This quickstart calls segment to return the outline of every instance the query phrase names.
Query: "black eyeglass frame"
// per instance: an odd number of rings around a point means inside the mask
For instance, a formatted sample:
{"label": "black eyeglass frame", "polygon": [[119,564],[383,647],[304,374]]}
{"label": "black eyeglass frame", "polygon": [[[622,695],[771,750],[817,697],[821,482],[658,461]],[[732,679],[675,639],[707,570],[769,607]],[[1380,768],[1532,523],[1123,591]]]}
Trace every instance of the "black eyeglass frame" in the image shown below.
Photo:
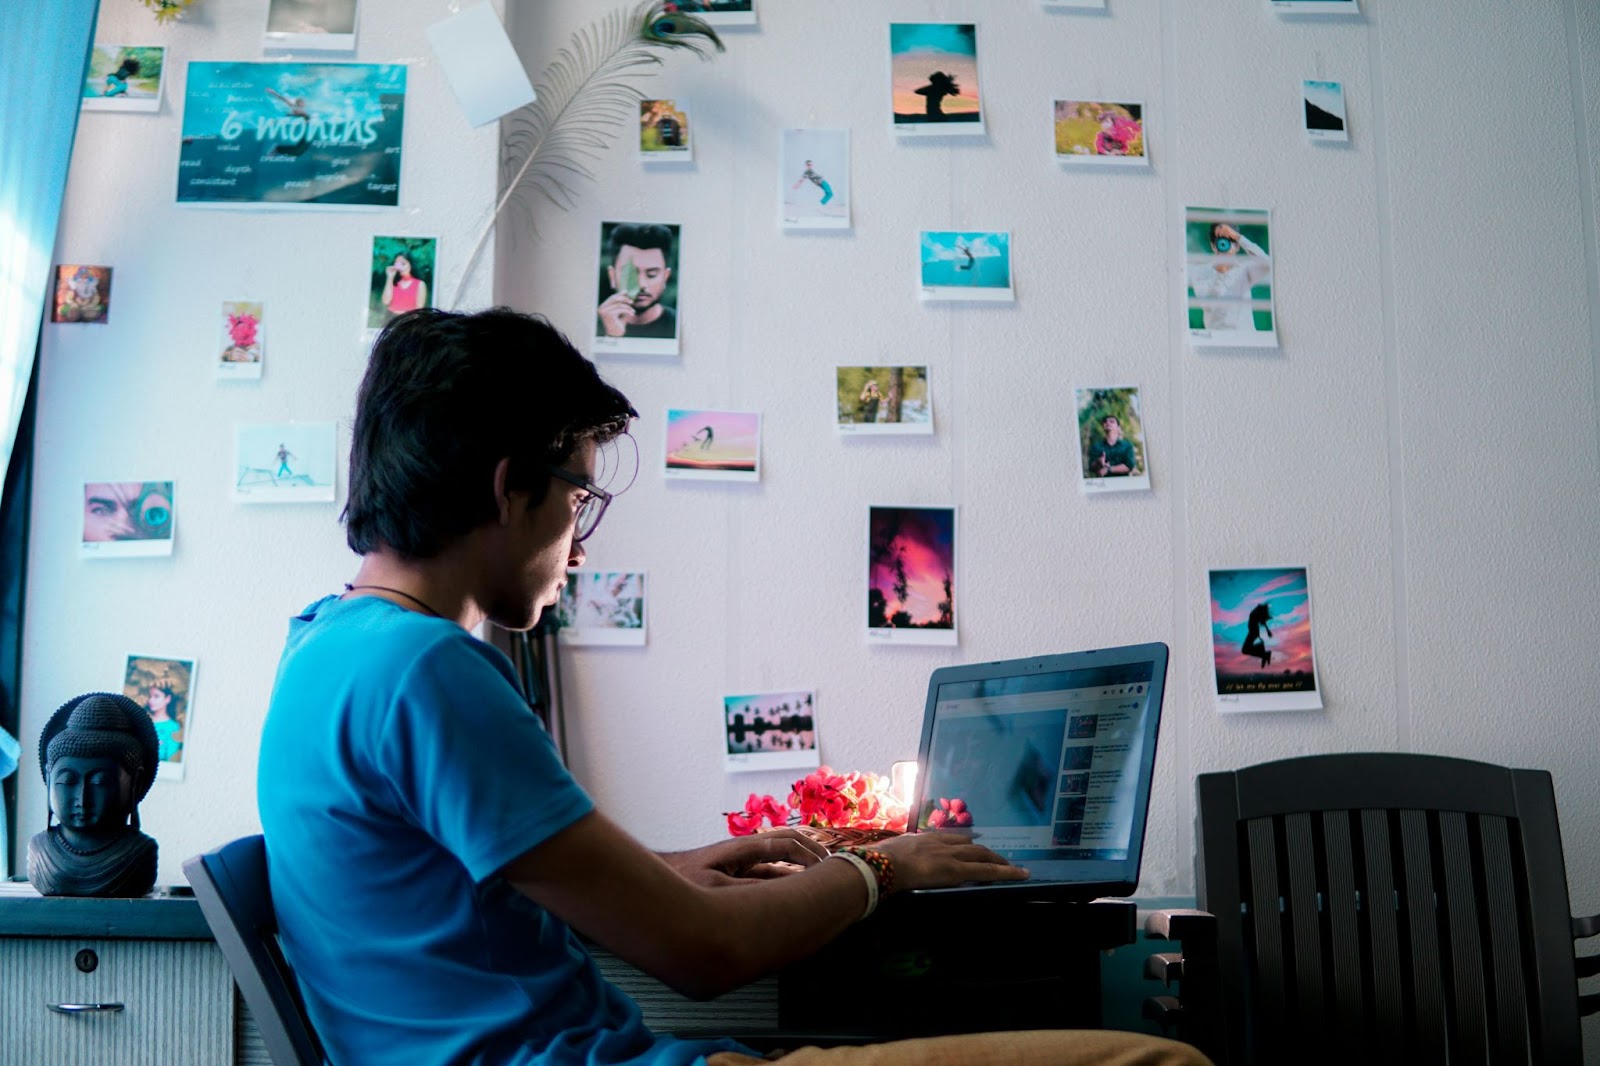
{"label": "black eyeglass frame", "polygon": [[[547,463],[546,470],[550,475],[582,489],[589,494],[590,499],[583,504],[579,511],[578,525],[574,532],[573,543],[580,543],[588,538],[598,527],[609,504],[613,498],[613,494],[599,487],[589,480],[562,467]],[[594,500],[599,500],[599,509],[586,531],[582,529],[584,510],[592,506]]]}

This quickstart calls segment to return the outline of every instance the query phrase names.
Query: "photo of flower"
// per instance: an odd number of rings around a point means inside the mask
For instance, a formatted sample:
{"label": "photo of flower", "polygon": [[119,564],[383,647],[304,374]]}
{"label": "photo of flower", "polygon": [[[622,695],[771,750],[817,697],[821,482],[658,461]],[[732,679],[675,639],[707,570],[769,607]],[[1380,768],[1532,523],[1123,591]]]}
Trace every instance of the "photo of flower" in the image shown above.
{"label": "photo of flower", "polygon": [[637,571],[612,571],[577,569],[569,572],[557,609],[560,626],[559,638],[563,643],[575,645],[619,645],[642,646],[646,643],[645,574]]}
{"label": "photo of flower", "polygon": [[1148,165],[1142,103],[1055,100],[1054,105],[1054,147],[1057,160],[1066,165]]}
{"label": "photo of flower", "polygon": [[221,306],[221,342],[215,370],[219,378],[236,378],[259,379],[262,371],[264,352],[264,305],[258,301],[224,301]]}

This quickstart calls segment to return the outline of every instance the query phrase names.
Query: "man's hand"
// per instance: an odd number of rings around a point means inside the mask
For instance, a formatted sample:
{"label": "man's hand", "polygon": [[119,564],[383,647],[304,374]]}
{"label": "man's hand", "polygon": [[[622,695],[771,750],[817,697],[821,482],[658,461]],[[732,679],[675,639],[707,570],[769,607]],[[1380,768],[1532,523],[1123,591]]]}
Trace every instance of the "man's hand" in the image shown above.
{"label": "man's hand", "polygon": [[1096,476],[1103,477],[1109,473],[1109,465],[1106,453],[1102,451],[1095,456],[1093,467]]}
{"label": "man's hand", "polygon": [[686,852],[664,853],[661,857],[687,880],[705,887],[720,887],[751,879],[765,879],[789,875],[820,862],[828,854],[821,845],[793,829],[784,828],[731,839]]}
{"label": "man's hand", "polygon": [[972,842],[970,834],[963,832],[927,831],[890,838],[868,845],[871,849],[886,853],[893,863],[895,892],[919,888],[946,887],[968,882],[1020,881],[1030,876],[1025,869],[1015,866],[988,848]]}
{"label": "man's hand", "polygon": [[626,292],[616,292],[600,304],[597,311],[606,335],[610,337],[625,337],[627,327],[638,319],[631,299]]}

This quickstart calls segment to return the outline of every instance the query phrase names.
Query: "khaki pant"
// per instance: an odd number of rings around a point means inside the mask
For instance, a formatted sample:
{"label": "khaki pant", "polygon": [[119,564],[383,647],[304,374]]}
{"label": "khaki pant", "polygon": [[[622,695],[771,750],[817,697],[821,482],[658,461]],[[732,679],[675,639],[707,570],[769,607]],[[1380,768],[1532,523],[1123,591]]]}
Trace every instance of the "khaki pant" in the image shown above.
{"label": "khaki pant", "polygon": [[[1158,1038],[1120,1031],[1036,1030],[924,1038],[869,1045],[826,1048],[802,1047],[778,1056],[783,1066],[1209,1066],[1209,1060],[1193,1047]],[[731,1051],[709,1055],[706,1066],[753,1066],[770,1061]]]}

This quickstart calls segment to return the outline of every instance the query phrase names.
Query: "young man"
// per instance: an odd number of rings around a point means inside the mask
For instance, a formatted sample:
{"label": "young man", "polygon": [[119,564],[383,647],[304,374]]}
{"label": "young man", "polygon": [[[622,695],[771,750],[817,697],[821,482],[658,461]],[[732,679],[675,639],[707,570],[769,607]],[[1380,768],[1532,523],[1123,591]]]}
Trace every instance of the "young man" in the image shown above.
{"label": "young man", "polygon": [[1101,418],[1103,440],[1092,446],[1091,473],[1095,478],[1129,476],[1136,469],[1137,461],[1132,442],[1122,437],[1120,421],[1115,414],[1107,414]]}
{"label": "young man", "polygon": [[[325,597],[292,621],[262,739],[258,797],[282,939],[317,1032],[334,1063],[733,1064],[755,1062],[730,1041],[683,1041],[646,1030],[636,1005],[601,977],[575,930],[688,995],[715,996],[814,950],[868,911],[874,898],[909,888],[1024,878],[1026,873],[957,834],[902,835],[853,858],[827,858],[796,832],[776,831],[668,856],[651,852],[599,812],[563,766],[550,739],[518,693],[509,661],[468,632],[484,620],[524,630],[553,602],[611,499],[593,480],[596,448],[626,432],[634,410],[544,321],[500,309],[470,316],[422,309],[399,318],[380,334],[359,393],[351,454],[346,536],[363,561],[344,594]],[[1127,1034],[1040,1033],[932,1041],[967,1057],[948,1061],[1186,1066],[1205,1061],[1187,1049]],[[800,1050],[795,1063],[927,1062],[925,1041],[906,1048]],[[1065,1057],[1102,1041],[1105,1057]],[[1013,1044],[1051,1057],[1011,1056]]]}
{"label": "young man", "polygon": [[607,278],[611,292],[601,291],[601,302],[597,309],[597,335],[606,337],[673,338],[677,336],[676,311],[661,301],[672,272],[670,267],[673,239],[672,229],[662,224],[621,223],[612,230],[605,248]]}

